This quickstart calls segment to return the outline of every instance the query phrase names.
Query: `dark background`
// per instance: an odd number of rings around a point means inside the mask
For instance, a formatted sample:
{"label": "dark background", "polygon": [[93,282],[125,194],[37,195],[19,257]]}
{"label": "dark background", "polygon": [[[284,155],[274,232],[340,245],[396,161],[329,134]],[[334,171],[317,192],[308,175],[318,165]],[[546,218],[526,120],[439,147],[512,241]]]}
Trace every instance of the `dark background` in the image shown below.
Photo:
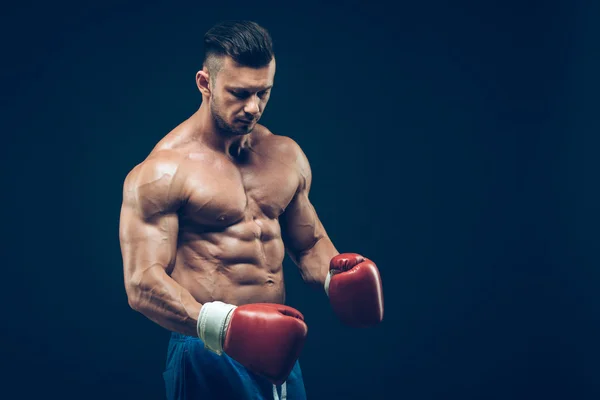
{"label": "dark background", "polygon": [[386,320],[375,329],[352,330],[338,324],[323,295],[304,286],[289,259],[285,264],[289,304],[303,311],[311,331],[301,359],[309,398],[488,399],[591,399],[600,396],[598,232],[599,58],[599,2],[588,1],[411,1],[387,6],[374,1],[326,5],[301,2],[284,5],[262,1],[239,3],[204,2],[104,1],[95,3],[22,1],[2,9],[2,195],[3,297],[1,398],[27,399],[55,396],[64,399],[164,399],[162,376],[169,333],[128,308],[124,291],[118,229],[123,178],[167,132],[196,110],[201,100],[193,79],[200,66],[202,35],[221,19],[252,19],[264,25],[273,35],[278,66],[274,91],[262,122],[276,133],[294,138],[308,155],[315,176],[311,198],[338,250],[363,253],[378,262],[385,285]]}

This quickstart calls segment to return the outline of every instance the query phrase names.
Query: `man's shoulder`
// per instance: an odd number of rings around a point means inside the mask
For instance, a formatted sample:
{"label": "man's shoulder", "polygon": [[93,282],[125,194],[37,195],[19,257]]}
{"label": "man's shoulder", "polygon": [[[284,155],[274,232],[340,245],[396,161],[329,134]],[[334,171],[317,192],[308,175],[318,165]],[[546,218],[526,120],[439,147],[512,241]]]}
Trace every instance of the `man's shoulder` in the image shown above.
{"label": "man's shoulder", "polygon": [[265,127],[260,125],[262,131],[260,135],[261,139],[267,146],[271,154],[279,154],[286,157],[288,160],[290,156],[298,157],[305,156],[299,144],[291,137],[274,133]]}
{"label": "man's shoulder", "polygon": [[173,151],[162,151],[153,153],[130,171],[125,180],[123,190],[123,202],[139,212],[145,218],[150,218],[155,215],[174,210],[184,201],[185,196],[184,179],[179,174],[182,156]]}
{"label": "man's shoulder", "polygon": [[126,177],[123,187],[123,194],[125,202],[137,205],[147,215],[152,215],[170,209],[185,199],[185,179],[180,172],[184,157],[181,153],[170,150],[160,150],[152,153],[143,161],[132,169]]}
{"label": "man's shoulder", "polygon": [[298,173],[301,178],[301,182],[309,182],[310,185],[312,173],[309,162],[304,152],[299,144],[292,138],[288,136],[280,135],[275,134],[267,130],[269,132],[264,136],[268,143],[267,150],[270,158],[275,158],[285,165],[292,168]]}
{"label": "man's shoulder", "polygon": [[159,151],[154,151],[144,160],[133,168],[128,174],[126,178],[126,183],[133,184],[134,182],[137,184],[145,184],[163,178],[171,178],[175,176],[181,165],[184,160],[184,156],[180,153],[172,150],[157,150]]}

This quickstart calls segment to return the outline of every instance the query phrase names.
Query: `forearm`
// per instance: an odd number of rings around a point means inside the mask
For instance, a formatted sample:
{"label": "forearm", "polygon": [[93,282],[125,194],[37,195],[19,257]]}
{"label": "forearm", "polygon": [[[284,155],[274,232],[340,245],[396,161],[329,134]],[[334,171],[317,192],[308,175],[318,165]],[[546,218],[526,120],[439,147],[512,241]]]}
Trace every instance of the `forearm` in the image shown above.
{"label": "forearm", "polygon": [[192,336],[197,336],[197,319],[202,305],[196,301],[190,293],[169,276],[159,264],[145,270],[141,276],[126,285],[130,305],[134,309],[164,328],[173,331]]}
{"label": "forearm", "polygon": [[329,264],[332,258],[339,253],[328,236],[321,236],[312,247],[299,253],[294,260],[299,268],[304,281],[312,286],[322,289],[329,271]]}

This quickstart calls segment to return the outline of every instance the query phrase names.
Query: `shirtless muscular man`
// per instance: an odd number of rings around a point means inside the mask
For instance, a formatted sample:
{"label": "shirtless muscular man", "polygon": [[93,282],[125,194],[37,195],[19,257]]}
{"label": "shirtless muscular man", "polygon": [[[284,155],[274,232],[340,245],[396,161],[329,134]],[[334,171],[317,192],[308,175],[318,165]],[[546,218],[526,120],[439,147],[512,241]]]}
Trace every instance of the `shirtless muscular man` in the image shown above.
{"label": "shirtless muscular man", "polygon": [[283,398],[303,400],[306,396],[298,359],[307,334],[307,326],[300,312],[283,304],[285,299],[282,265],[286,252],[297,266],[305,282],[322,287],[328,295],[332,309],[346,325],[356,327],[372,326],[383,319],[383,298],[381,281],[377,266],[370,260],[356,253],[340,254],[333,245],[309,200],[311,170],[306,156],[291,138],[276,135],[257,123],[265,109],[273,87],[276,64],[270,35],[263,27],[251,21],[227,21],[213,26],[204,37],[205,53],[202,70],[196,73],[196,84],[203,98],[199,109],[164,137],[143,162],[133,168],[124,181],[119,234],[124,266],[124,280],[129,306],[171,332],[164,376],[168,399]]}

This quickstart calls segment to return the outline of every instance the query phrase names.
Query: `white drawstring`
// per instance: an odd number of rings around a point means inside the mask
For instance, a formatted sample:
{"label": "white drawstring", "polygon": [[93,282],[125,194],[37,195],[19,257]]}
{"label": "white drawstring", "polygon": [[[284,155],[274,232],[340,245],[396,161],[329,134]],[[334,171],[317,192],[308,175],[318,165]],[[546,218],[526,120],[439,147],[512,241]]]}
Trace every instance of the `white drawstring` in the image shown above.
{"label": "white drawstring", "polygon": [[273,385],[273,396],[274,400],[286,400],[287,398],[286,382],[284,382],[281,387],[281,398],[279,398],[277,391],[276,385]]}

